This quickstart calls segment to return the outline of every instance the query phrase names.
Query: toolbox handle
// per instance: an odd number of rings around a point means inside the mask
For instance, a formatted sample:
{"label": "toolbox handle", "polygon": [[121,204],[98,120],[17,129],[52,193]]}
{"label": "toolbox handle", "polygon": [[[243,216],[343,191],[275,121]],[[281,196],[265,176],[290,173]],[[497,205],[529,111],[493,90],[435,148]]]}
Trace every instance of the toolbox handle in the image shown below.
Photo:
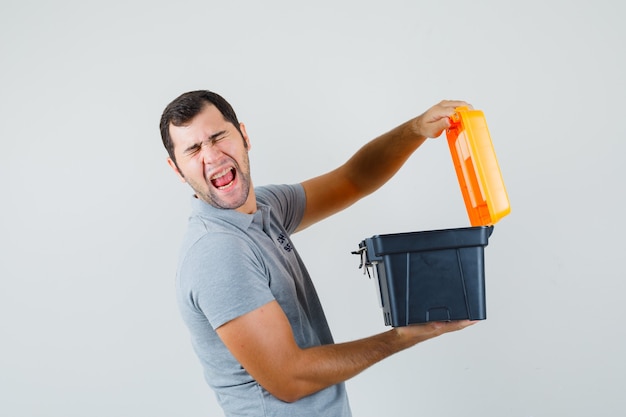
{"label": "toolbox handle", "polygon": [[373,265],[368,265],[366,261],[367,257],[366,252],[367,252],[367,248],[366,246],[362,246],[356,251],[352,251],[351,254],[358,255],[360,256],[360,260],[359,269],[363,268],[364,270],[364,275],[367,274],[368,278],[372,279],[371,278],[371,277],[368,266],[369,267]]}

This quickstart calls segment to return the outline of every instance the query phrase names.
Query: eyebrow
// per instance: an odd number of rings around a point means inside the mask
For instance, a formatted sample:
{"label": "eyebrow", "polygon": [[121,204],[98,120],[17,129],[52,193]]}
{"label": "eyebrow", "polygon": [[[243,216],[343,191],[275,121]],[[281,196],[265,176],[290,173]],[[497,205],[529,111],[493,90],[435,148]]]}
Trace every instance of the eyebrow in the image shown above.
{"label": "eyebrow", "polygon": [[[227,130],[223,130],[216,133],[215,133],[207,138],[208,141],[214,141],[219,137],[225,134]],[[201,147],[201,143],[205,141],[195,143],[186,148],[184,152],[187,153],[195,150]]]}

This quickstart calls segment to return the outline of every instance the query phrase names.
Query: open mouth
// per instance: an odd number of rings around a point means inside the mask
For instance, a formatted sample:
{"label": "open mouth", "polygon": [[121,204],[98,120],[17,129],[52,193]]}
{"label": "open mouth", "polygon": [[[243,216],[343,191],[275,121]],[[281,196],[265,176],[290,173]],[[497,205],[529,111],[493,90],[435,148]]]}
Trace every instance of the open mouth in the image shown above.
{"label": "open mouth", "polygon": [[210,180],[213,186],[220,190],[227,188],[234,182],[236,176],[236,172],[234,167],[230,167],[212,176]]}

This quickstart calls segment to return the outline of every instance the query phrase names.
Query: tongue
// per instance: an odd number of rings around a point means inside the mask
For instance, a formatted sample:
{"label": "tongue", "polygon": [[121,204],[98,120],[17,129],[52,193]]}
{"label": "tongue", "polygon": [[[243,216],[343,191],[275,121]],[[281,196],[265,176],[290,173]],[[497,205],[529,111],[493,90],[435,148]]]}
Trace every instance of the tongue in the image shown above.
{"label": "tongue", "polygon": [[232,170],[230,170],[230,171],[221,177],[217,178],[213,180],[213,184],[218,188],[224,186],[228,184],[234,179],[234,175]]}

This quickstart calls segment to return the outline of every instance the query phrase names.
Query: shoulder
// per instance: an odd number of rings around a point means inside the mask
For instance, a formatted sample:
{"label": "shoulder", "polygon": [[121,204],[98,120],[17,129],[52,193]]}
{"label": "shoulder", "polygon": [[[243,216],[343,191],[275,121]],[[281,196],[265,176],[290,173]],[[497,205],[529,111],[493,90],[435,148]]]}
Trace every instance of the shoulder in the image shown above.
{"label": "shoulder", "polygon": [[181,257],[181,268],[192,269],[199,268],[203,270],[208,267],[213,271],[217,271],[227,266],[231,269],[237,269],[237,267],[241,267],[246,263],[260,264],[262,259],[251,239],[242,234],[224,231],[214,231],[204,234],[188,245]]}
{"label": "shoulder", "polygon": [[177,295],[181,308],[185,311],[203,314],[214,328],[215,328],[272,300],[273,296],[269,288],[270,278],[263,258],[253,245],[242,236],[233,233],[217,232],[204,235],[192,244],[181,259],[176,279]]}
{"label": "shoulder", "polygon": [[258,202],[271,207],[271,217],[281,224],[288,233],[292,233],[296,230],[302,219],[306,208],[306,195],[302,184],[294,184],[288,185],[284,184],[282,185],[272,185],[260,187],[255,190]]}
{"label": "shoulder", "polygon": [[283,205],[300,200],[304,200],[305,196],[304,190],[301,184],[274,184],[272,185],[267,185],[255,188],[255,191],[258,201],[273,206],[278,206]]}
{"label": "shoulder", "polygon": [[218,232],[207,234],[198,239],[182,254],[178,268],[177,279],[179,290],[196,292],[206,290],[217,293],[230,288],[236,288],[247,282],[254,281],[267,284],[269,279],[266,266],[261,253],[255,245],[244,237],[231,233]]}

